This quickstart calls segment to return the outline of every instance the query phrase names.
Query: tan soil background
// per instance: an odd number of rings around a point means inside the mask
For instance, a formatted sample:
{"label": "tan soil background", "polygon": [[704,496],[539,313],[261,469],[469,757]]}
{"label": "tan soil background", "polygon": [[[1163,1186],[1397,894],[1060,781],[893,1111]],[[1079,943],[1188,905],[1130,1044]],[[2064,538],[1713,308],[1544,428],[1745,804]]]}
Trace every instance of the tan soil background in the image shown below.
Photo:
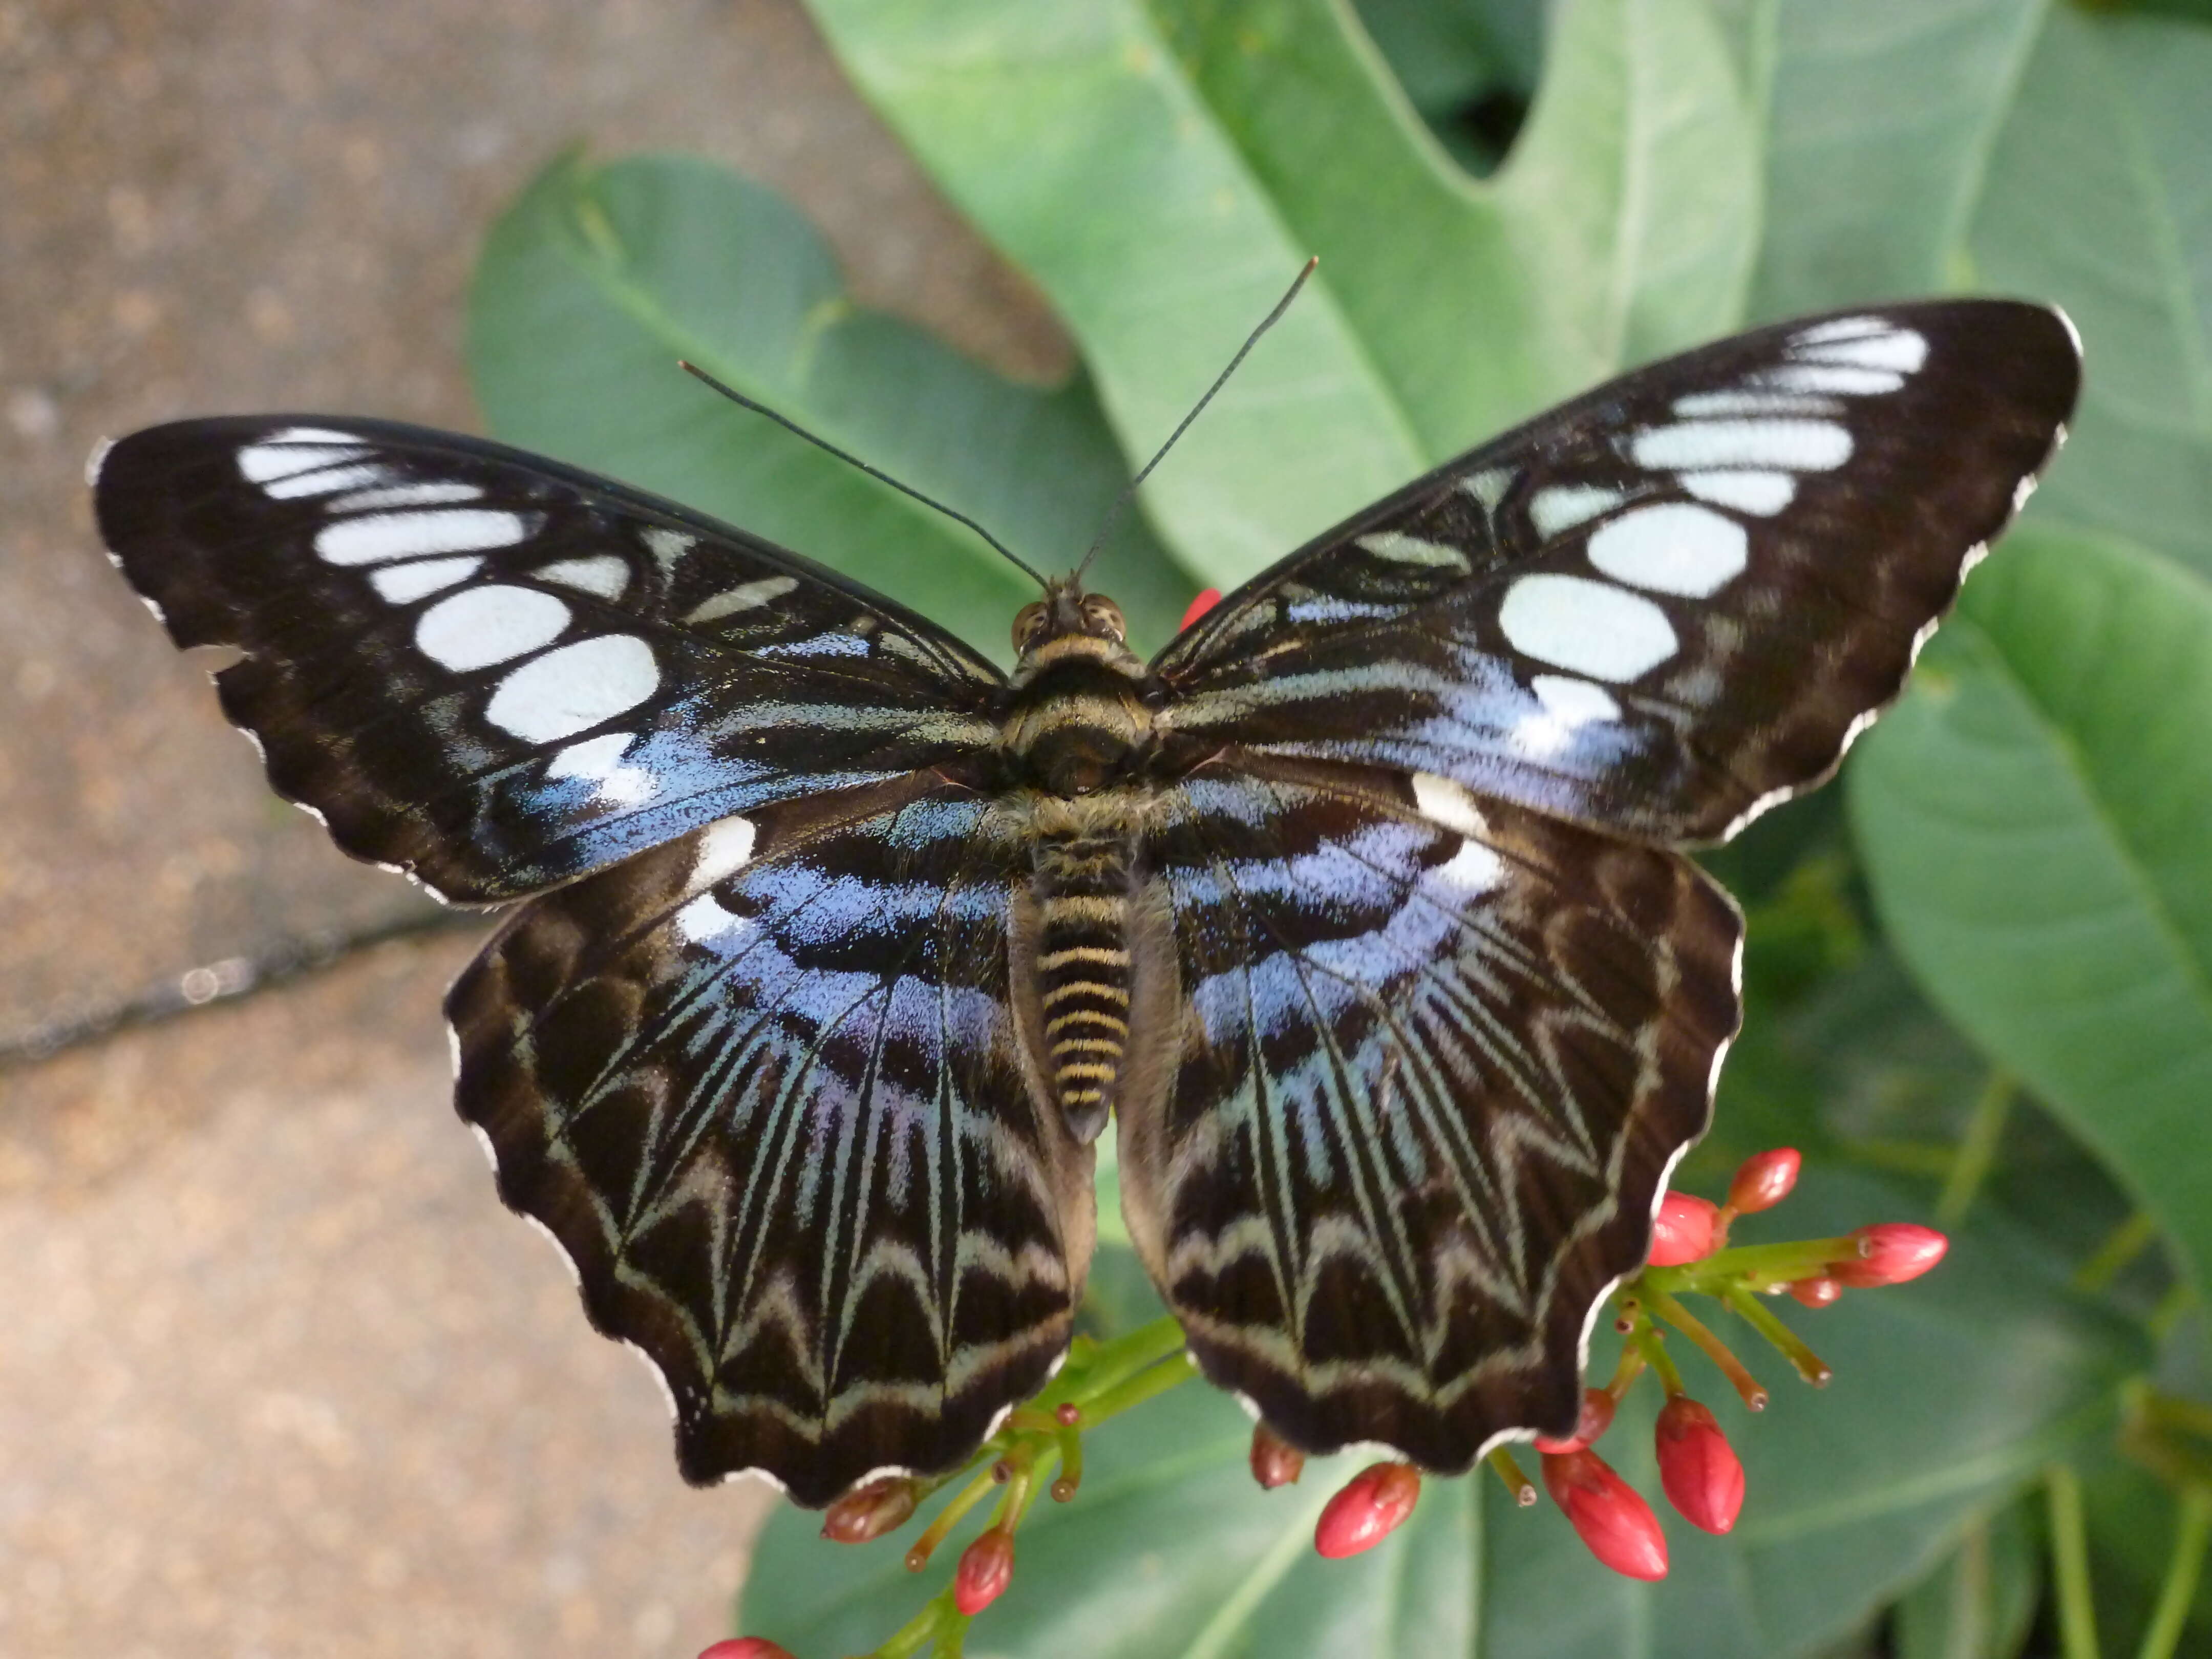
{"label": "tan soil background", "polygon": [[[460,359],[465,285],[489,220],[558,147],[581,137],[599,155],[676,147],[732,163],[791,196],[829,234],[861,298],[917,319],[1005,370],[1039,379],[1066,363],[1066,349],[1028,291],[969,234],[849,90],[799,6],[777,0],[386,0],[374,5],[311,0],[0,0],[0,1044],[220,963],[416,915],[428,902],[394,878],[349,864],[263,787],[250,748],[222,723],[200,668],[177,657],[99,553],[81,477],[94,439],[185,414],[266,409],[346,410],[476,428]],[[0,1653],[19,1659],[688,1656],[721,1634],[766,1498],[751,1488],[692,1492],[675,1475],[659,1392],[630,1358],[590,1333],[554,1253],[497,1205],[476,1147],[452,1113],[439,997],[473,936],[450,929],[355,951],[325,973],[0,1070]]]}

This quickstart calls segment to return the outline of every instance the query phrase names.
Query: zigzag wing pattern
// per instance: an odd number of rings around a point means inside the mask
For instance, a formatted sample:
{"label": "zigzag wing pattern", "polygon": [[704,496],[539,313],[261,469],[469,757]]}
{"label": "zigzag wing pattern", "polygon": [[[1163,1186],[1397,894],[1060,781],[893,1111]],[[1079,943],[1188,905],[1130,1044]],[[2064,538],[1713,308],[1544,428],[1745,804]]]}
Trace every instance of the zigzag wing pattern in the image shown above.
{"label": "zigzag wing pattern", "polygon": [[1481,793],[1619,833],[1674,843],[1724,838],[1759,810],[1827,776],[1853,735],[1899,692],[1915,653],[1975,559],[2013,514],[2055,447],[2079,389],[2079,353],[2070,327],[2058,313],[2021,303],[1968,301],[1888,307],[1770,326],[1635,371],[1462,457],[1316,540],[1225,600],[1160,653],[1154,668],[1177,694],[1163,723],[1196,741],[1441,774]]}
{"label": "zigzag wing pattern", "polygon": [[1121,1123],[1123,1205],[1139,1249],[1210,1379],[1248,1396],[1275,1430],[1312,1452],[1380,1440],[1432,1470],[1464,1471],[1497,1435],[1520,1429],[1564,1434],[1576,1419],[1585,1324],[1608,1286],[1644,1259],[1659,1188],[1677,1154],[1705,1128],[1719,1059],[1740,1018],[1735,974],[1741,925],[1728,897],[1679,854],[1594,835],[1427,776],[1279,767],[1271,777],[1210,769],[1184,782],[1147,852],[1172,914],[1188,1012],[1176,1083],[1158,1117]]}
{"label": "zigzag wing pattern", "polygon": [[504,446],[392,423],[315,415],[189,421],[132,434],[95,459],[95,507],[106,544],[179,646],[235,646],[245,656],[216,675],[226,714],[258,739],[276,791],[314,811],[348,853],[408,869],[443,897],[493,902],[547,887],[725,816],[769,802],[897,776],[987,746],[1003,679],[987,661],[928,622],[790,552],[669,502]]}
{"label": "zigzag wing pattern", "polygon": [[1007,1005],[1009,872],[1027,866],[984,801],[937,780],[769,807],[692,833],[527,905],[455,985],[447,1002],[459,1057],[458,1109],[483,1132],[506,1203],[544,1224],[575,1265],[586,1310],[599,1329],[640,1346],[669,1384],[682,1470],[695,1483],[749,1469],[765,1471],[804,1504],[818,1506],[877,1469],[944,1470],[970,1454],[1002,1409],[1035,1391],[1066,1346],[1092,1241],[1091,1152],[1070,1139],[1022,1059]]}

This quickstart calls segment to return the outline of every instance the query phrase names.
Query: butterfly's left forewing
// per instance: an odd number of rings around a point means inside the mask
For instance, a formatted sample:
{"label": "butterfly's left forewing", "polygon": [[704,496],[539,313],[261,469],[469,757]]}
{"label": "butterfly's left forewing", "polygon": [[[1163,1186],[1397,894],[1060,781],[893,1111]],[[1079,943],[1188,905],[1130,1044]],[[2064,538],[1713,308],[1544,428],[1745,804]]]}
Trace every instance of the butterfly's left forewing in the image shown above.
{"label": "butterfly's left forewing", "polygon": [[349,853],[406,869],[446,898],[495,902],[563,881],[735,811],[897,776],[969,754],[991,741],[999,673],[942,629],[806,560],[642,492],[483,440],[353,417],[273,416],[189,421],[131,434],[99,457],[94,487],[100,530],[121,568],[180,645],[235,647],[243,655],[216,675],[226,714],[256,738],[278,793],[313,810]]}

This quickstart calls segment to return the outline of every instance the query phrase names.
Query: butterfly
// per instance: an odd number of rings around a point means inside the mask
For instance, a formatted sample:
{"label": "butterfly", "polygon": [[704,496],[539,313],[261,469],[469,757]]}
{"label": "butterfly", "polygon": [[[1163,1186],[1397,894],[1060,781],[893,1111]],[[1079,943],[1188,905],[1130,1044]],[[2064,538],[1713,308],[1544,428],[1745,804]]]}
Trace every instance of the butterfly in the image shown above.
{"label": "butterfly", "polygon": [[1570,1431],[1595,1311],[1643,1258],[1671,1168],[1706,1126],[1720,1063],[1740,1021],[1740,914],[1685,854],[1820,781],[1904,681],[1917,650],[2060,441],[2079,384],[2078,342],[2062,314],[2022,302],[1961,301],[1877,306],[1758,329],[1628,373],[1414,480],[1257,575],[1144,661],[1111,600],[1061,577],[1014,618],[1012,673],[908,609],[750,533],[588,472],[480,440],[378,421],[312,415],[204,418],[141,430],[94,457],[95,512],[116,562],[179,645],[235,648],[216,678],[224,713],[258,741],[276,791],[319,816],[339,846],[466,905],[523,901],[449,993],[459,1109],[491,1155],[501,1198],[556,1239],[596,1328],[641,1350],[671,1394],[681,1471],[696,1483],[757,1471],[813,1506],[881,1472],[957,1467],[1066,1352],[1093,1246],[1095,1139],[1115,1121],[1127,1231],[1205,1374],[1309,1452],[1378,1443],[1431,1471],[1462,1472],[1502,1437]]}

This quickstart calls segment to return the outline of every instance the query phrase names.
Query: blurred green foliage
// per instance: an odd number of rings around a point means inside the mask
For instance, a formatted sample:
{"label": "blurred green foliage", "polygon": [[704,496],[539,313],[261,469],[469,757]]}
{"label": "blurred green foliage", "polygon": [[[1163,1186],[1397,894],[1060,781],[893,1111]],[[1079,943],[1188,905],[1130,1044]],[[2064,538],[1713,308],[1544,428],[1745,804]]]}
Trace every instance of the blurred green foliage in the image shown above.
{"label": "blurred green foliage", "polygon": [[[1189,1389],[1098,1436],[1081,1501],[1030,1523],[1013,1587],[975,1639],[1019,1655],[1695,1655],[1711,1659],[1887,1650],[1913,1659],[2004,1659],[2054,1638],[2039,1468],[2068,1458],[2085,1470],[2099,1623],[2113,1652],[2139,1639],[2166,1572],[2178,1487],[2212,1468],[2142,1402],[2212,1401],[2185,1310],[2212,1273],[2212,40],[2203,4],[2071,7],[2036,0],[811,0],[817,20],[854,82],[976,227],[1050,298],[1085,365],[1065,386],[1018,386],[848,295],[815,233],[769,191],[693,160],[558,161],[494,229],[475,289],[470,353],[483,409],[500,435],[661,490],[842,567],[998,652],[1025,585],[964,532],[667,372],[679,354],[985,522],[1041,567],[1071,564],[1106,507],[1310,252],[1321,274],[1155,479],[1098,570],[1152,647],[1197,585],[1231,586],[1340,516],[1499,428],[1620,368],[1759,319],[1910,293],[2008,291],[2063,303],[2084,335],[2088,381],[2073,441],[2020,530],[1976,576],[1904,701],[1854,754],[1845,786],[1782,810],[1711,859],[1751,915],[1747,1030],[1725,1075],[1716,1132],[1683,1172],[1710,1192],[1746,1151],[1789,1142],[1809,1155],[1791,1226],[1964,1214],[1953,1257],[1936,1279],[1814,1316],[1837,1383],[1729,1424],[1752,1474],[1744,1522],[1726,1541],[1677,1533],[1674,1577],[1652,1588],[1611,1579],[1580,1553],[1555,1510],[1517,1514],[1482,1480],[1432,1485],[1413,1524],[1356,1563],[1321,1564],[1304,1543],[1331,1474],[1263,1496],[1243,1471],[1246,1424],[1228,1402]],[[763,1540],[744,1622],[807,1654],[866,1646],[915,1599],[889,1544],[856,1556],[785,1516]],[[1148,1297],[1109,1230],[1095,1322],[1140,1318]],[[2212,1650],[2212,1592],[2200,1589],[2179,1652]],[[1968,1132],[1998,1133],[1986,1173],[1960,1164]]]}

